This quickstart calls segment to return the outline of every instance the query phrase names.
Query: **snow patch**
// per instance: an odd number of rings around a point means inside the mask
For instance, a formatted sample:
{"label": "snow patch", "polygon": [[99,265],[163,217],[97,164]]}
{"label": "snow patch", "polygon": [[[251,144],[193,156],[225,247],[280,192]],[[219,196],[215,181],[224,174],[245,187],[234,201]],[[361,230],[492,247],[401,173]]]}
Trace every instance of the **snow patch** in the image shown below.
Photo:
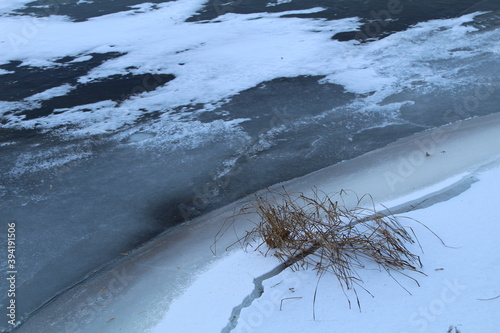
{"label": "snow patch", "polygon": [[276,6],[288,3],[290,3],[293,1],[291,0],[277,0],[273,2],[268,2],[270,3],[266,4],[266,7],[269,7]]}

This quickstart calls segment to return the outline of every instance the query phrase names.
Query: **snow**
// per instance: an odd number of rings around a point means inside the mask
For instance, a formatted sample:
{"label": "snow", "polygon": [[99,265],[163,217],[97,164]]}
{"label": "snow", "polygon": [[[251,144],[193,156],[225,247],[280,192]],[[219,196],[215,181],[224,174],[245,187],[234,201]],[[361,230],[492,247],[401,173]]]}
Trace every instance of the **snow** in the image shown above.
{"label": "snow", "polygon": [[[231,313],[231,306],[236,305],[243,300],[254,287],[253,280],[276,266],[276,261],[271,258],[263,258],[259,252],[247,253],[240,251],[223,258],[215,265],[204,272],[203,277],[193,282],[186,291],[170,307],[162,323],[154,328],[151,332],[162,333],[167,331],[178,332],[218,332],[227,325],[228,316],[221,316],[222,310],[227,314]],[[228,306],[221,307],[222,299],[234,301]],[[196,314],[196,320],[190,320],[192,314]],[[221,276],[226,276],[223,283],[221,283]],[[206,300],[200,303],[200,299]]]}
{"label": "snow", "polygon": [[[331,20],[284,16],[320,12],[322,8],[274,13],[226,14],[210,21],[185,22],[207,2],[203,0],[180,0],[154,5],[146,3],[135,6],[130,10],[76,22],[58,14],[47,17],[9,16],[8,12],[20,7],[29,1],[16,0],[0,4],[0,65],[14,61],[39,69],[66,67],[58,61],[65,57],[75,58],[68,63],[86,63],[97,53],[115,52],[121,54],[78,78],[78,83],[88,83],[115,75],[174,74],[175,79],[154,90],[135,95],[121,103],[109,100],[57,110],[49,116],[25,121],[23,112],[57,96],[63,96],[78,87],[74,84],[62,84],[18,101],[0,101],[0,114],[4,115],[1,128],[34,128],[70,139],[113,133],[117,142],[141,147],[198,148],[212,139],[235,143],[251,139],[240,125],[249,118],[204,122],[196,120],[196,113],[210,112],[239,93],[268,81],[283,77],[314,76],[324,77],[320,82],[338,84],[356,95],[355,102],[327,112],[358,112],[363,115],[380,114],[382,119],[374,127],[398,122],[399,112],[404,105],[421,102],[418,98],[428,92],[446,92],[471,85],[485,96],[484,89],[493,94],[498,68],[499,36],[496,31],[479,31],[463,24],[473,20],[477,13],[456,18],[424,22],[383,39],[364,44],[353,41],[341,42],[331,38],[337,33],[356,30],[361,24],[358,18]],[[200,332],[219,331],[228,324],[232,311],[254,287],[252,281],[276,265],[274,258],[237,250],[227,253],[221,250],[234,241],[234,233],[228,232],[220,242],[219,252],[214,255],[208,250],[222,222],[231,216],[241,201],[182,226],[107,268],[60,297],[36,314],[20,331],[29,332],[134,332],[167,330]],[[385,149],[287,183],[289,190],[308,192],[314,185],[330,192],[344,187],[362,193],[369,192],[382,204],[392,207],[434,196],[439,192],[467,185],[466,179],[482,178],[475,168],[497,159],[498,153],[498,117],[488,117],[454,124],[445,128],[400,141]],[[294,322],[294,329],[310,324],[310,289],[316,286],[315,272],[285,272],[264,284],[276,293],[265,294],[250,307],[243,310],[236,329],[242,331],[256,326],[273,328],[272,322],[278,300],[284,309],[303,311],[303,322]],[[93,154],[92,145],[77,145],[70,141],[62,147],[37,148],[37,152],[21,152],[10,160],[12,168],[4,174],[12,179],[24,174],[83,162]],[[387,299],[414,299],[393,284],[386,289],[368,288]],[[345,298],[336,297],[339,314],[360,322],[356,309],[347,312]],[[377,285],[392,282],[380,273],[366,272],[366,281]],[[325,276],[320,285],[327,294],[337,295],[339,289]],[[328,300],[318,300],[318,322],[335,320],[320,306]],[[238,158],[231,155],[217,172],[220,177],[235,164]],[[363,313],[379,306],[376,301],[363,295]],[[162,116],[136,127],[138,119],[154,111]],[[417,308],[403,306],[397,309],[405,317],[409,308],[416,312],[416,327],[423,325]],[[31,265],[33,275],[43,268],[44,260]],[[412,291],[414,295],[431,282],[435,285],[435,280],[424,278],[421,282],[423,287]],[[295,296],[298,288],[305,288],[301,298],[281,299]],[[14,74],[11,70],[0,69],[0,76]],[[258,143],[272,147],[273,143],[264,138]],[[248,224],[242,223],[235,231],[240,233]],[[19,142],[7,142],[0,145],[7,148]],[[281,5],[289,1],[279,0],[268,5]],[[202,107],[198,112],[189,109],[194,105]],[[75,244],[59,245],[59,251]],[[447,285],[442,280],[437,290]],[[439,232],[448,239],[447,230]],[[433,249],[430,236],[428,248]],[[451,100],[450,105],[463,100]]]}
{"label": "snow", "polygon": [[[474,34],[475,28],[462,25],[481,13],[470,14],[457,18],[425,22],[383,39],[362,46],[355,41],[339,42],[330,38],[337,33],[354,30],[361,25],[358,18],[334,20],[288,17],[284,15],[319,12],[322,8],[274,13],[224,14],[213,21],[185,22],[205,1],[181,0],[154,5],[144,4],[130,10],[93,18],[83,22],[71,22],[67,17],[55,15],[43,18],[16,16],[3,17],[0,23],[0,43],[4,44],[0,58],[0,65],[16,60],[22,62],[22,66],[45,67],[61,66],[55,61],[66,56],[76,57],[75,62],[88,60],[92,53],[119,52],[124,55],[107,61],[77,80],[82,83],[119,74],[133,74],[154,73],[173,74],[176,78],[158,89],[135,96],[123,103],[110,102],[105,108],[100,105],[77,106],[62,113],[52,114],[42,119],[23,120],[23,116],[16,113],[30,106],[29,101],[33,96],[17,103],[0,103],[0,113],[15,112],[6,116],[7,122],[3,127],[51,129],[59,128],[58,133],[79,136],[117,131],[133,124],[144,112],[135,112],[140,109],[146,112],[165,111],[157,123],[162,124],[175,122],[184,127],[183,116],[170,111],[177,107],[198,104],[205,105],[205,111],[210,110],[212,105],[266,81],[282,77],[296,77],[302,75],[326,76],[324,82],[340,84],[348,91],[360,94],[373,93],[350,107],[361,112],[386,112],[389,119],[397,115],[386,102],[382,110],[375,107],[387,97],[412,87],[412,81],[424,82],[420,89],[451,89],[474,82],[476,78],[459,71],[470,67],[472,57],[476,66],[496,58],[498,54],[498,35],[493,30]],[[66,126],[72,130],[63,131],[60,125]],[[453,49],[470,50],[452,53]],[[402,104],[394,105],[396,112]],[[440,61],[446,61],[448,65],[441,65]]]}
{"label": "snow", "polygon": [[[16,331],[21,332],[78,332],[163,332],[167,331],[198,332],[227,332],[234,325],[233,332],[362,332],[374,327],[384,332],[446,332],[451,325],[465,332],[494,331],[500,322],[496,315],[498,300],[482,300],[500,295],[496,278],[500,272],[500,256],[496,250],[497,238],[500,228],[497,203],[500,174],[499,115],[495,114],[464,121],[415,135],[358,157],[276,186],[285,186],[290,193],[311,193],[312,186],[328,194],[345,188],[372,195],[376,204],[397,205],[401,214],[424,223],[450,247],[445,247],[431,231],[409,219],[401,219],[402,224],[413,228],[423,249],[414,244],[409,249],[422,257],[424,275],[411,274],[421,285],[394,272],[395,280],[375,267],[359,271],[365,287],[374,297],[358,289],[361,311],[357,309],[354,294],[347,292],[353,306],[349,308],[347,300],[335,279],[325,273],[318,282],[318,275],[312,270],[292,271],[288,269],[263,281],[264,292],[259,298],[252,280],[265,275],[280,263],[274,256],[264,257],[260,251],[244,251],[235,241],[258,220],[254,213],[234,219],[234,215],[248,199],[243,199],[184,224],[157,238],[100,273],[65,293],[39,311]],[[397,169],[401,157],[412,156],[422,142],[438,138],[444,139],[435,141],[429,156],[393,188],[384,179],[383,174]],[[455,188],[461,192],[444,201],[442,191]],[[461,186],[463,178],[473,178],[479,180],[468,189]],[[414,202],[427,202],[427,208],[416,210]],[[318,290],[313,316],[312,311],[315,286]],[[447,154],[437,154],[443,148]]]}
{"label": "snow", "polygon": [[37,101],[46,100],[50,99],[54,97],[61,96],[65,95],[75,88],[68,84],[64,84],[64,85],[46,90],[45,91],[31,96],[25,99],[26,101],[30,102]]}
{"label": "snow", "polygon": [[[32,172],[64,165],[70,162],[85,158],[91,155],[90,150],[80,148],[76,145],[72,146],[69,146],[63,149],[61,148],[55,148],[47,150],[42,153],[38,152],[33,152],[21,153],[16,160],[15,164],[11,170],[4,176],[14,177],[24,173],[28,168]],[[34,161],[36,165],[32,165]]]}
{"label": "snow", "polygon": [[32,0],[10,0],[8,1],[4,1],[0,3],[0,15],[11,12],[13,10],[22,8],[24,5],[28,3],[34,1]]}
{"label": "snow", "polygon": [[0,69],[0,75],[9,74],[15,73],[13,71],[9,71],[2,69]]}
{"label": "snow", "polygon": [[[497,314],[498,300],[483,300],[500,295],[496,277],[500,274],[500,254],[496,251],[497,237],[500,232],[499,213],[497,205],[500,179],[500,159],[496,159],[487,163],[473,175],[479,180],[472,188],[451,199],[420,210],[411,211],[403,215],[423,223],[444,240],[447,246],[443,245],[438,238],[423,226],[408,219],[401,219],[402,223],[414,230],[423,249],[423,254],[415,244],[411,251],[420,255],[424,266],[422,271],[425,275],[409,274],[420,282],[420,286],[400,274],[393,274],[398,281],[394,281],[387,273],[369,265],[368,270],[360,272],[364,286],[373,296],[358,290],[361,311],[356,307],[355,296],[352,292],[346,292],[353,306],[349,307],[347,299],[334,276],[326,274],[320,276],[311,268],[296,271],[289,268],[264,282],[264,293],[249,306],[242,309],[239,319],[230,318],[232,308],[242,301],[241,289],[252,291],[247,279],[268,266],[271,259],[278,265],[277,258],[263,256],[264,248],[257,251],[239,249],[202,272],[180,297],[175,300],[161,323],[148,333],[166,332],[169,328],[184,327],[183,332],[219,332],[228,322],[238,320],[233,332],[364,332],[376,327],[377,331],[406,333],[415,332],[446,332],[451,326],[466,332],[494,331],[500,324]],[[443,181],[384,204],[388,207],[430,194],[455,183],[467,175],[462,172]],[[196,314],[196,320],[188,321],[180,313]],[[234,286],[235,275],[240,277],[242,284]],[[498,139],[493,136],[493,140],[498,144]],[[317,288],[317,296],[314,302],[314,295]],[[255,258],[260,255],[261,261]]]}
{"label": "snow", "polygon": [[356,93],[361,94],[377,91],[381,85],[387,86],[395,82],[393,79],[380,77],[375,70],[370,68],[359,69],[351,69],[344,72],[341,72],[334,74],[328,76],[326,81],[343,85],[346,89],[348,91]]}
{"label": "snow", "polygon": [[293,0],[278,0],[274,2],[269,2],[266,6],[266,7],[270,7],[279,5],[289,3]]}
{"label": "snow", "polygon": [[[361,292],[361,312],[355,306],[350,310],[336,279],[326,274],[319,280],[315,309],[316,320],[313,320],[313,297],[319,276],[312,269],[294,273],[289,269],[265,282],[263,296],[242,311],[240,322],[234,332],[362,332],[371,330],[375,327],[378,332],[446,332],[451,325],[463,332],[480,332],[495,331],[500,324],[498,316],[498,300],[484,301],[479,299],[492,298],[500,294],[497,278],[500,273],[500,254],[496,250],[500,231],[499,214],[497,205],[500,176],[500,166],[497,162],[494,168],[478,175],[480,181],[458,197],[422,210],[413,211],[404,215],[426,224],[453,248],[443,246],[437,239],[424,228],[410,222],[404,222],[414,229],[424,250],[421,256],[424,266],[423,271],[427,276],[411,275],[419,280],[421,287],[402,276],[395,276],[412,295],[408,294],[384,272],[375,270],[363,272],[364,285],[375,298]],[[290,297],[301,297],[285,301],[280,311],[281,300]]]}

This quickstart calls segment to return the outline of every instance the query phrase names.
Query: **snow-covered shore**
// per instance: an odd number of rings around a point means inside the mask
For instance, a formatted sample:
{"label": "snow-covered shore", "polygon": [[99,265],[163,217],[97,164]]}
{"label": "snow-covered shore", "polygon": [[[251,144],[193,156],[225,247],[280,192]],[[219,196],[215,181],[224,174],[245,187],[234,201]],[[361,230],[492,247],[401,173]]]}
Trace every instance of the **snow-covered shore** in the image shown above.
{"label": "snow-covered shore", "polygon": [[235,247],[228,252],[224,249],[250,226],[255,216],[248,215],[240,219],[218,240],[216,256],[212,252],[216,234],[242,204],[242,200],[189,222],[151,242],[100,273],[68,291],[43,308],[16,331],[23,332],[85,332],[219,332],[233,320],[237,320],[235,332],[328,332],[363,331],[376,327],[377,331],[396,332],[446,332],[450,325],[468,332],[492,331],[500,323],[495,314],[498,300],[479,301],[500,294],[496,280],[500,270],[498,264],[500,257],[495,251],[496,237],[500,230],[495,202],[500,179],[499,146],[500,115],[496,114],[452,124],[398,141],[386,147],[277,186],[284,186],[291,192],[308,193],[314,186],[327,193],[349,188],[359,193],[370,193],[376,202],[407,211],[420,203],[428,208],[405,213],[429,226],[453,248],[444,247],[436,237],[423,228],[413,225],[424,250],[421,256],[427,276],[418,276],[420,289],[410,280],[398,277],[411,296],[385,273],[374,270],[363,271],[364,285],[376,298],[360,292],[362,311],[348,308],[346,299],[335,280],[326,275],[320,281],[316,303],[316,320],[312,319],[312,299],[318,278],[314,271],[291,272],[287,270],[263,282],[264,294],[242,310],[240,318],[231,318],[232,312],[254,289],[254,279],[272,270],[278,263],[277,259]]}
{"label": "snow-covered shore", "polygon": [[[335,276],[324,274],[320,280],[317,272],[311,269],[300,271],[287,270],[265,281],[263,294],[248,307],[243,309],[233,332],[364,332],[368,331],[405,333],[418,332],[495,332],[500,324],[498,314],[500,298],[498,279],[500,275],[500,255],[498,251],[498,237],[500,230],[498,203],[500,176],[500,164],[498,160],[475,174],[479,181],[468,190],[458,196],[427,208],[410,212],[405,215],[428,225],[451,247],[446,247],[428,231],[409,221],[403,222],[414,229],[423,248],[424,254],[415,245],[413,250],[420,255],[424,266],[423,271],[427,276],[411,275],[419,281],[420,287],[410,280],[398,274],[393,275],[408,291],[406,291],[384,271],[375,269],[360,272],[364,281],[363,285],[374,297],[359,289],[361,312],[355,304],[354,294],[350,294],[353,305],[351,310]],[[205,290],[212,288],[214,282],[209,279],[210,272],[205,280],[203,276],[171,307],[172,314],[178,315],[183,312],[175,305],[182,304],[195,304],[200,308],[200,301],[211,297]],[[207,323],[203,320],[184,321],[184,326],[177,326],[182,332],[196,332]],[[169,328],[180,321],[168,315],[162,325],[152,332],[170,332]],[[208,271],[224,276],[223,261]],[[250,266],[255,261],[253,253],[246,261]],[[239,252],[225,260],[227,265],[232,258],[238,258]],[[186,323],[194,323],[186,330],[182,330]],[[196,303],[193,291],[199,291]],[[316,302],[312,301],[317,287]],[[313,306],[316,317],[313,321]],[[246,266],[244,261],[238,265]]]}
{"label": "snow-covered shore", "polygon": [[[474,171],[463,169],[464,173],[458,173],[464,162],[473,164],[473,155],[482,149],[484,141],[469,141],[465,136],[463,141],[457,140],[462,163],[452,157],[446,158],[439,162],[441,172],[453,171],[447,181],[437,183],[438,166],[429,168],[422,162],[422,175],[411,177],[411,182],[430,176],[434,185],[419,191],[403,190],[409,194],[390,201],[390,208],[401,204],[412,211],[403,214],[425,224],[449,245],[445,247],[438,238],[421,225],[405,219],[401,221],[416,232],[424,253],[416,245],[411,249],[422,257],[424,276],[405,272],[419,281],[420,286],[401,275],[395,274],[396,281],[384,271],[368,265],[368,270],[359,272],[364,281],[363,286],[374,296],[358,290],[361,312],[357,308],[353,293],[344,294],[336,278],[330,274],[320,276],[311,268],[297,271],[290,268],[264,281],[262,295],[244,300],[240,293],[243,287],[234,282],[257,276],[256,271],[269,269],[269,265],[278,266],[277,258],[263,258],[261,252],[239,250],[217,262],[197,277],[195,281],[171,306],[163,320],[152,332],[250,332],[363,332],[373,330],[380,332],[493,332],[500,324],[498,316],[500,290],[498,283],[500,255],[496,249],[500,232],[498,201],[500,177],[500,159],[490,159]],[[490,141],[498,146],[499,138],[493,134]],[[459,178],[469,180],[466,191]],[[445,154],[440,148],[448,145],[436,144],[439,154]],[[385,154],[383,150],[372,154],[379,158]],[[379,180],[371,173],[367,173],[372,182]],[[415,142],[420,141],[420,147],[425,140],[420,136]],[[351,298],[352,308],[350,308],[346,297]],[[401,147],[408,146],[408,142],[400,142]],[[317,184],[324,189],[326,181]],[[413,165],[415,174],[420,166]],[[408,162],[408,172],[413,169]],[[388,164],[393,164],[394,160],[387,160]],[[368,179],[363,185],[369,187]],[[450,149],[446,154],[454,154]],[[305,182],[312,177],[304,177]],[[316,175],[327,176],[320,172]]]}

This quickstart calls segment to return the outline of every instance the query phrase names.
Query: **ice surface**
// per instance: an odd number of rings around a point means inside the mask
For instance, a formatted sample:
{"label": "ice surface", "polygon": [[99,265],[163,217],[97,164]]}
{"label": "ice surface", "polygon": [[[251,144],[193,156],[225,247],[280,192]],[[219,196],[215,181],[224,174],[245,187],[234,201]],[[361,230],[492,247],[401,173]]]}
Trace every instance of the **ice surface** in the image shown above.
{"label": "ice surface", "polygon": [[[212,21],[198,23],[184,22],[204,1],[176,1],[157,5],[154,10],[120,12],[76,23],[59,16],[48,18],[33,18],[33,31],[27,36],[22,35],[27,23],[22,17],[5,17],[0,24],[0,30],[4,32],[0,39],[6,46],[0,57],[0,62],[21,61],[23,66],[42,67],[58,67],[57,60],[70,55],[80,60],[92,53],[119,52],[123,55],[105,62],[79,78],[80,83],[117,75],[151,73],[173,74],[177,78],[153,92],[145,93],[124,103],[92,108],[90,112],[83,112],[78,107],[65,111],[73,114],[70,118],[63,113],[53,114],[45,118],[22,121],[23,115],[17,105],[3,104],[3,112],[13,112],[4,126],[29,128],[35,126],[46,129],[71,125],[71,135],[87,135],[120,128],[137,120],[144,112],[126,112],[140,109],[150,113],[160,110],[164,113],[164,121],[179,121],[177,117],[166,111],[185,105],[215,103],[266,81],[282,77],[294,77],[302,75],[324,75],[329,82],[341,84],[349,91],[373,94],[362,100],[364,105],[359,105],[359,112],[372,112],[368,106],[380,103],[388,96],[407,90],[413,91],[452,90],[475,81],[459,71],[470,66],[470,59],[474,58],[475,66],[491,60],[498,51],[498,35],[494,31],[472,34],[477,28],[462,25],[478,15],[471,14],[458,18],[421,23],[415,27],[369,44],[359,46],[355,41],[341,42],[329,39],[333,34],[354,29],[359,26],[358,19],[325,20],[285,17],[292,12],[245,14],[226,14]],[[295,11],[295,15],[323,9]],[[102,121],[113,124],[95,126]],[[451,52],[462,48],[469,51]],[[452,62],[458,65],[450,71]],[[74,131],[75,125],[83,130]],[[413,82],[420,82],[417,88]],[[158,33],[151,34],[152,29]]]}
{"label": "ice surface", "polygon": [[[224,249],[234,242],[237,234],[241,235],[255,217],[250,215],[241,217],[232,228],[226,223],[242,203],[239,201],[188,223],[160,237],[103,272],[57,298],[20,327],[16,332],[31,332],[35,326],[40,333],[56,330],[64,332],[138,332],[153,328],[181,327],[188,320],[193,333],[199,331],[196,325],[227,322],[233,307],[241,302],[242,289],[250,293],[253,287],[248,276],[255,277],[269,268],[271,258],[263,259],[262,267],[257,262],[256,253],[249,254],[248,265],[240,265],[243,254],[237,246],[228,254]],[[500,127],[500,116],[492,115],[461,122],[401,140],[384,148],[277,186],[285,186],[291,192],[308,193],[313,186],[328,193],[342,188],[372,194],[376,203],[387,202],[420,190],[424,193],[438,190],[435,185],[445,179],[465,173],[481,178],[478,168],[498,160],[500,153],[497,134]],[[446,212],[467,202],[465,209],[476,214],[475,203],[480,203],[480,211],[486,212],[483,221],[495,221],[496,207],[487,200],[494,200],[495,182],[485,177],[484,183],[449,201],[412,214],[433,228],[452,245],[465,247],[461,250],[444,248],[434,236],[418,234],[429,250],[423,257],[429,277],[421,278],[422,288],[409,287],[417,297],[413,298],[378,272],[369,272],[365,277],[377,296],[374,301],[362,296],[370,317],[383,306],[376,306],[380,300],[386,304],[388,299],[401,299],[397,306],[404,319],[396,321],[396,326],[408,325],[407,319],[416,310],[415,320],[419,319],[418,306],[429,306],[440,292],[450,284],[467,285],[467,291],[460,290],[460,301],[453,306],[465,308],[463,304],[478,306],[476,298],[495,296],[490,281],[483,275],[480,286],[470,287],[480,269],[488,269],[494,277],[496,266],[477,259],[477,269],[464,272],[463,261],[453,258],[454,252],[465,258],[476,255],[476,247],[467,250],[464,243],[470,232],[464,233],[463,228],[470,228],[468,215],[457,212],[450,221]],[[302,300],[290,300],[283,307],[290,311],[302,311],[292,329],[313,325],[308,308],[316,281],[314,273],[306,272],[298,286],[291,273],[287,272],[273,280],[274,285],[284,279],[283,285],[277,289],[282,297],[290,297],[289,282],[294,281],[293,287],[301,291]],[[323,319],[314,325],[332,325],[331,307],[321,306],[332,300],[325,294],[338,292],[326,277],[320,286],[327,289],[318,303],[318,315]],[[473,233],[486,252],[498,224],[485,222],[475,225]],[[426,323],[430,325],[460,325],[461,318],[448,316],[455,311],[450,309],[439,321]],[[404,158],[419,162],[410,174],[399,168]],[[365,312],[350,311],[342,315],[356,318],[356,325],[366,325],[360,318]],[[273,302],[271,311],[282,320],[289,321],[290,312],[277,313],[278,304]],[[243,311],[242,324],[254,312],[263,308],[256,305]],[[192,313],[188,307],[183,311],[178,309],[196,298],[198,312]],[[341,312],[346,311],[345,299],[340,294],[334,306]],[[393,184],[385,177],[390,172],[403,178],[401,183]],[[226,293],[228,287],[240,279],[247,282],[236,288],[234,293]],[[478,321],[467,315],[463,323],[469,325],[477,325]],[[261,329],[276,330],[271,322],[267,322]],[[490,166],[495,172],[492,179],[498,179],[498,167]],[[216,237],[221,228],[227,230],[222,237]],[[434,216],[438,210],[444,216],[436,220]],[[486,304],[484,309],[490,314],[491,305]],[[172,317],[173,313],[184,313],[182,317]],[[226,290],[222,298],[216,290]],[[488,226],[494,228],[487,232],[482,230]],[[444,266],[445,272],[433,270]],[[166,312],[167,321],[160,320]],[[440,186],[451,186],[449,181]],[[489,199],[481,202],[486,194]],[[210,250],[217,250],[215,257]],[[199,291],[205,297],[197,297]],[[270,303],[264,298],[260,302]],[[215,303],[218,311],[213,311]]]}
{"label": "ice surface", "polygon": [[[214,208],[256,190],[359,155],[410,134],[464,118],[497,112],[500,101],[499,85],[497,13],[471,14],[456,18],[426,22],[379,40],[362,44],[355,40],[339,41],[331,36],[360,27],[360,18],[316,19],[324,10],[318,7],[284,12],[217,15],[216,19],[199,22],[185,21],[205,4],[201,1],[181,0],[131,9],[78,22],[64,16],[41,17],[6,15],[0,21],[0,67],[2,128],[1,181],[2,213],[5,218],[19,220],[25,257],[20,261],[30,269],[22,273],[20,318],[63,289],[79,281],[96,268],[175,223]],[[391,170],[385,161],[394,157],[364,160],[376,170],[379,162],[388,173],[376,181],[354,172],[356,165],[345,163],[337,170],[339,177],[359,177],[359,191],[365,191],[363,181],[386,194],[390,183],[395,192],[413,190],[407,176],[421,176],[419,171],[412,172],[410,162],[439,166],[443,159],[462,161],[455,146],[443,153],[429,145],[430,158],[422,160],[424,148],[415,143],[416,155],[402,156]],[[86,88],[110,88],[127,78],[147,78],[124,88],[77,97]],[[175,75],[175,79],[150,86],[156,75]],[[478,152],[470,161],[471,165],[486,158]],[[342,186],[319,177],[317,183]],[[430,184],[442,179],[438,176],[427,179]],[[477,140],[492,139],[486,135]]]}

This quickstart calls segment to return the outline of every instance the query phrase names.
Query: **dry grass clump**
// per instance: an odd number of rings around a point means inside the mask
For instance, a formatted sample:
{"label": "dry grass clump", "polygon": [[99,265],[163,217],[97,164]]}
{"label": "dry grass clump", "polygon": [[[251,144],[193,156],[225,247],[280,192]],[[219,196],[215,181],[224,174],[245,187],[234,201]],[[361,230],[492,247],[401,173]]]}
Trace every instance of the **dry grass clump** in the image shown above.
{"label": "dry grass clump", "polygon": [[[266,254],[270,251],[287,266],[310,266],[322,273],[331,272],[336,276],[343,290],[353,290],[359,303],[355,287],[360,285],[362,281],[356,270],[365,267],[370,262],[376,263],[380,268],[390,273],[396,271],[418,282],[401,271],[408,270],[421,273],[418,268],[422,267],[419,256],[412,254],[404,244],[415,242],[411,235],[399,222],[397,217],[391,214],[383,214],[377,211],[370,196],[366,195],[360,198],[354,194],[342,191],[332,196],[315,191],[311,198],[302,194],[290,195],[285,191],[281,193],[269,193],[266,197],[258,196],[241,210],[241,214],[256,213],[261,217],[254,229],[248,232],[241,240],[244,244],[252,244],[257,238],[262,240],[257,248],[267,245]],[[346,206],[346,197],[352,198],[355,197],[353,208]]]}

